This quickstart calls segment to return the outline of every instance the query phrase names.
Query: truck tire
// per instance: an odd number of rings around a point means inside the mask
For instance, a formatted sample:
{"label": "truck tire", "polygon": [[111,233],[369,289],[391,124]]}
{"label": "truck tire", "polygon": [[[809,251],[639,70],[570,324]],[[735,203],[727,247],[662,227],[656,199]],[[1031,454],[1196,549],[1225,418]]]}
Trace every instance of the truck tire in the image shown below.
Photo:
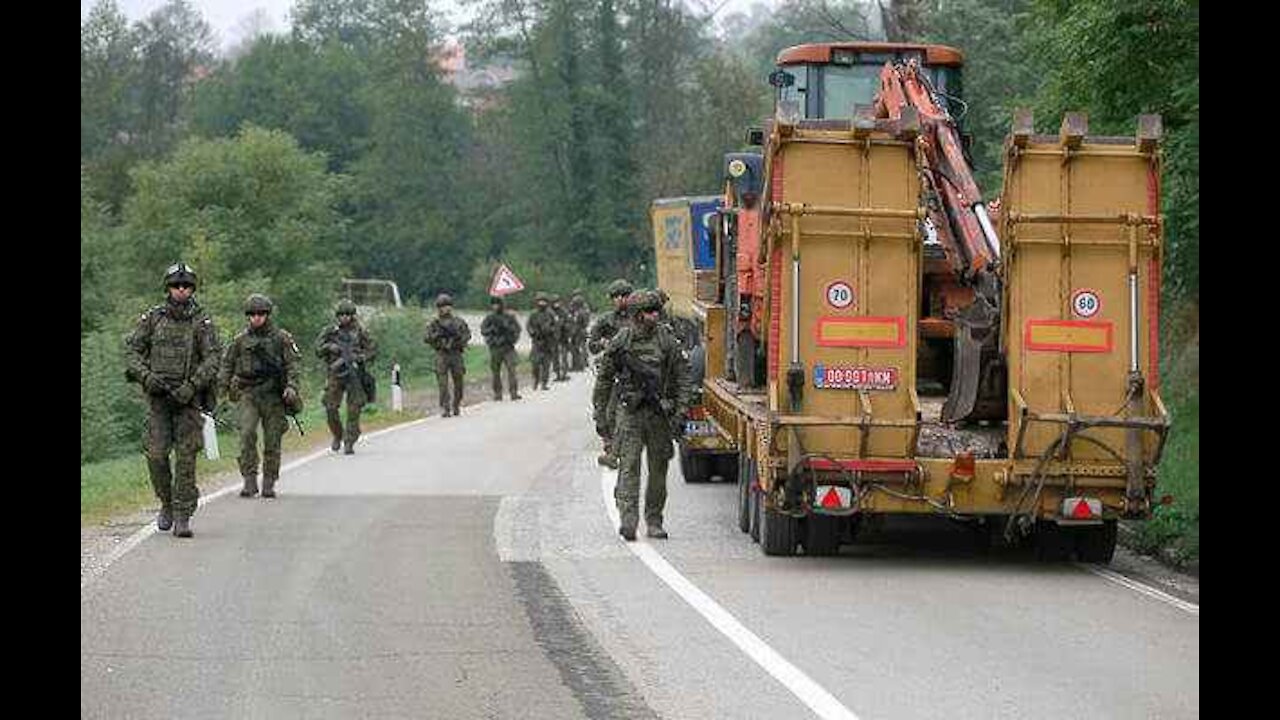
{"label": "truck tire", "polygon": [[760,544],[765,555],[774,556],[790,556],[795,554],[798,538],[798,519],[786,514],[766,508],[762,495],[759,501],[760,511]]}
{"label": "truck tire", "polygon": [[742,458],[738,463],[739,471],[737,475],[738,487],[738,525],[741,531],[745,533],[751,532],[751,520],[750,485],[753,479],[750,468],[752,463],[749,459]]}
{"label": "truck tire", "polygon": [[1102,525],[1077,529],[1075,548],[1080,561],[1094,563],[1110,563],[1113,557],[1117,540],[1117,521],[1113,519],[1104,521]]}
{"label": "truck tire", "polygon": [[739,471],[739,456],[734,452],[733,454],[720,454],[713,456],[713,465],[712,474],[720,476],[725,481],[730,481],[737,478]]}
{"label": "truck tire", "polygon": [[761,514],[761,493],[758,488],[754,487],[755,483],[754,472],[749,494],[749,507],[750,523],[748,532],[753,542],[760,542]]}
{"label": "truck tire", "polygon": [[838,554],[846,523],[846,518],[821,515],[811,515],[803,520],[803,537],[802,542],[806,555],[813,556],[828,556]]}
{"label": "truck tire", "polygon": [[699,345],[689,352],[689,362],[691,373],[691,381],[696,390],[700,393],[705,375],[705,361],[706,351],[704,346]]}
{"label": "truck tire", "polygon": [[1036,522],[1035,541],[1035,553],[1038,560],[1046,562],[1062,562],[1069,559],[1074,548],[1074,536],[1068,529],[1062,527],[1051,521],[1040,520]]}
{"label": "truck tire", "polygon": [[681,471],[686,483],[699,483],[706,482],[710,477],[712,457],[704,453],[695,453],[690,451],[682,441],[679,445],[679,459]]}

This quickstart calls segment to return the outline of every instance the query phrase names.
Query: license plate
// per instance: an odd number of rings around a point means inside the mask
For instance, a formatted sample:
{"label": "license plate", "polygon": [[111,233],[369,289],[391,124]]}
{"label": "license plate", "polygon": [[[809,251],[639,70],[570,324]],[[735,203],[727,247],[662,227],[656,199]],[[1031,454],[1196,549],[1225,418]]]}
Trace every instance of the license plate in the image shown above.
{"label": "license plate", "polygon": [[816,364],[813,369],[813,379],[815,388],[828,389],[874,390],[895,390],[898,384],[899,375],[897,367],[882,367],[848,366]]}
{"label": "license plate", "polygon": [[685,423],[685,434],[688,436],[701,436],[714,435],[716,431],[711,425],[710,421],[704,420],[687,420]]}

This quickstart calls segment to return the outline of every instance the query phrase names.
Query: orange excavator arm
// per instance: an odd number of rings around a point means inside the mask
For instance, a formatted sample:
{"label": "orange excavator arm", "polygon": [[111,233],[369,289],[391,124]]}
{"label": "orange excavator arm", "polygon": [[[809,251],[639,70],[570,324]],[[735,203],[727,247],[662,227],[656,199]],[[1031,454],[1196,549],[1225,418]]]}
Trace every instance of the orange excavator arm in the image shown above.
{"label": "orange excavator arm", "polygon": [[927,185],[939,203],[931,203],[930,218],[953,269],[962,275],[971,277],[996,264],[1000,255],[999,242],[971,168],[964,156],[957,125],[939,101],[915,60],[904,63],[886,63],[881,72],[881,88],[874,102],[877,117],[900,121],[904,107],[913,108],[921,124],[920,144]]}

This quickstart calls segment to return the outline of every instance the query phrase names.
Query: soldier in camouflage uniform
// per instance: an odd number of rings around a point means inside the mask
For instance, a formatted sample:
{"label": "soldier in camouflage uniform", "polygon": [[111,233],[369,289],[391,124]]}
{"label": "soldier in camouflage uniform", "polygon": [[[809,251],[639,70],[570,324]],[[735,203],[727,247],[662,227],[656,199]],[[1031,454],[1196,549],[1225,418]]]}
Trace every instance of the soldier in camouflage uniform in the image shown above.
{"label": "soldier in camouflage uniform", "polygon": [[[168,268],[163,280],[167,295],[166,302],[143,313],[131,334],[125,339],[126,377],[142,386],[147,395],[148,411],[146,451],[150,480],[161,505],[157,518],[157,527],[162,531],[172,530],[176,537],[192,537],[190,518],[197,508],[199,492],[196,482],[196,457],[203,445],[201,410],[212,411],[215,404],[211,390],[217,374],[220,351],[218,336],[212,320],[193,298],[197,284],[197,274],[190,266],[180,262]],[[174,450],[174,462],[171,470],[169,451]]]}
{"label": "soldier in camouflage uniform", "polygon": [[567,344],[569,332],[569,320],[567,312],[564,308],[559,294],[551,294],[550,299],[550,308],[556,319],[556,331],[552,361],[555,381],[565,381],[569,379],[567,372]]}
{"label": "soldier in camouflage uniform", "polygon": [[535,310],[531,313],[526,325],[532,342],[531,360],[534,388],[548,389],[549,372],[552,356],[554,352],[557,333],[557,326],[555,317],[550,309],[547,295],[539,291],[535,296]]}
{"label": "soldier in camouflage uniform", "polygon": [[492,312],[483,319],[481,327],[481,333],[490,352],[490,362],[494,400],[503,400],[501,371],[505,366],[510,400],[520,400],[516,371],[518,356],[515,348],[522,331],[518,319],[511,313],[505,312],[503,298],[494,296],[491,301]]}
{"label": "soldier in camouflage uniform", "polygon": [[[595,354],[600,353],[621,328],[629,324],[630,312],[626,303],[627,298],[633,291],[633,286],[624,279],[615,279],[608,287],[608,294],[614,306],[613,310],[602,315],[589,330],[587,347],[590,353]],[[603,446],[601,454],[596,458],[599,465],[615,469],[619,466],[618,457],[614,446],[612,430],[615,426],[617,399],[616,387],[606,407],[605,427],[609,428],[609,434],[603,438]]]}
{"label": "soldier in camouflage uniform", "polygon": [[586,338],[590,320],[590,310],[581,291],[575,289],[569,304],[570,329],[569,348],[572,360],[570,369],[574,372],[586,370]]}
{"label": "soldier in camouflage uniform", "polygon": [[[320,332],[316,345],[316,355],[327,364],[327,380],[323,403],[325,407],[328,426],[332,437],[331,449],[336,452],[341,448],[345,454],[353,454],[353,447],[360,434],[359,418],[363,405],[371,401],[371,392],[375,386],[365,366],[376,358],[376,343],[358,321],[356,306],[351,300],[341,300],[335,308],[336,323],[330,325]],[[345,392],[347,403],[347,418],[345,432],[339,411]]]}
{"label": "soldier in camouflage uniform", "polygon": [[606,426],[606,409],[616,381],[619,391],[616,426],[616,441],[621,463],[615,494],[621,521],[619,532],[628,542],[635,539],[639,513],[640,462],[642,450],[647,455],[648,475],[644,505],[647,536],[664,540],[669,535],[663,527],[667,466],[673,454],[673,440],[682,434],[685,413],[691,396],[691,372],[687,359],[671,332],[657,321],[661,303],[654,293],[642,292],[632,301],[636,313],[630,326],[622,329],[610,342],[602,355],[593,395],[594,417],[600,437],[608,437],[615,429]]}
{"label": "soldier in camouflage uniform", "polygon": [[224,353],[219,374],[219,385],[231,401],[239,403],[239,426],[240,444],[239,467],[243,480],[240,497],[252,497],[258,494],[257,474],[258,468],[257,431],[260,423],[263,433],[261,497],[273,499],[281,462],[281,441],[288,427],[287,415],[294,415],[301,410],[299,383],[301,354],[292,335],[271,322],[273,303],[267,296],[255,293],[247,298],[244,309],[249,325],[234,337]]}
{"label": "soldier in camouflage uniform", "polygon": [[460,404],[463,394],[463,379],[465,374],[464,353],[471,337],[469,326],[465,321],[453,315],[453,299],[448,293],[441,293],[436,300],[438,316],[428,323],[423,341],[436,351],[436,376],[438,385],[440,406],[444,417],[459,416]]}
{"label": "soldier in camouflage uniform", "polygon": [[587,348],[592,355],[599,354],[620,328],[626,325],[628,319],[625,303],[626,298],[634,289],[630,283],[622,279],[618,279],[611,282],[608,288],[608,295],[614,307],[613,311],[603,314],[592,326],[588,334]]}

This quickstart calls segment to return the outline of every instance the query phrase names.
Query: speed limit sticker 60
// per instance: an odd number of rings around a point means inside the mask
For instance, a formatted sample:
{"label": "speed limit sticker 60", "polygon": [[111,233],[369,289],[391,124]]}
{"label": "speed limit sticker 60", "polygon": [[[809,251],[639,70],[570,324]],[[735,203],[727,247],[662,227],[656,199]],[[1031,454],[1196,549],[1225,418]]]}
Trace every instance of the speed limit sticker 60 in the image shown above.
{"label": "speed limit sticker 60", "polygon": [[826,300],[833,307],[837,309],[842,309],[850,307],[854,302],[854,295],[852,287],[847,283],[843,281],[835,281],[828,285],[826,291]]}
{"label": "speed limit sticker 60", "polygon": [[1099,296],[1095,291],[1088,289],[1080,289],[1073,293],[1071,300],[1072,311],[1078,316],[1084,318],[1089,318],[1095,316],[1099,311],[1101,307],[1101,302]]}

